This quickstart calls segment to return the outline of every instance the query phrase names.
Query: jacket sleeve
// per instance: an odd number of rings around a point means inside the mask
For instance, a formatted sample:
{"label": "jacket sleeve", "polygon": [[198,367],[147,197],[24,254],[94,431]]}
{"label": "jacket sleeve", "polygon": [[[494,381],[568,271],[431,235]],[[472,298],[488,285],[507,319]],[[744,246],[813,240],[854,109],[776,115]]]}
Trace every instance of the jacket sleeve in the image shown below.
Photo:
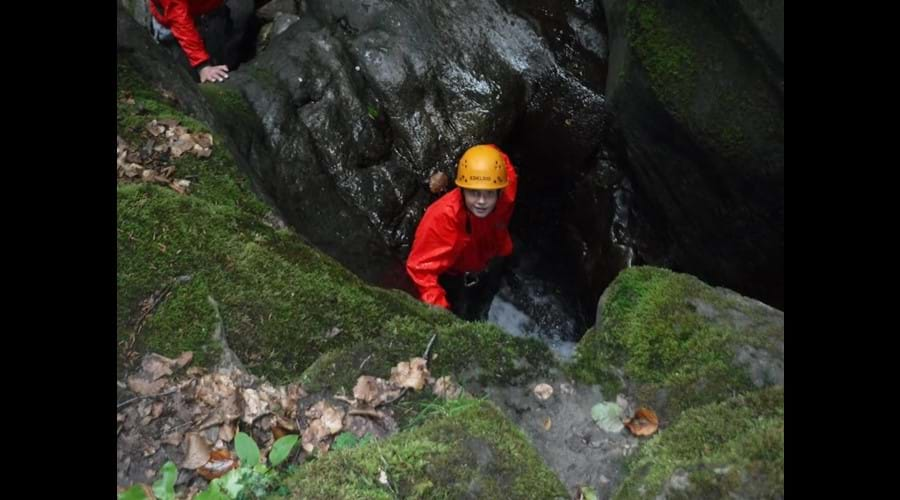
{"label": "jacket sleeve", "polygon": [[438,282],[439,275],[447,271],[457,259],[459,252],[457,244],[457,229],[452,218],[446,214],[428,210],[417,228],[412,248],[406,264],[407,272],[416,285],[420,295],[420,299],[424,302],[449,309],[450,305],[446,297],[446,292]]}
{"label": "jacket sleeve", "polygon": [[169,23],[173,35],[179,43],[191,66],[196,68],[210,58],[205,48],[205,44],[196,28],[194,20],[190,14],[187,0],[162,0],[166,19]]}

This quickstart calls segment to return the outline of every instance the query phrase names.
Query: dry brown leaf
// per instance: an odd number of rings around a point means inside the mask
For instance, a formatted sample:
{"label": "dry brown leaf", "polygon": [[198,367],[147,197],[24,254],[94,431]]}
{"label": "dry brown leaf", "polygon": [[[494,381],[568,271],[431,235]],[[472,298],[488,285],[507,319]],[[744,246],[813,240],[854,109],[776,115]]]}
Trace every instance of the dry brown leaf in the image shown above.
{"label": "dry brown leaf", "polygon": [[323,410],[323,414],[321,420],[329,434],[337,434],[343,427],[342,421],[345,413],[342,409],[338,409],[329,405]]}
{"label": "dry brown leaf", "polygon": [[193,137],[189,134],[185,133],[180,135],[176,141],[171,145],[170,150],[172,155],[176,158],[178,158],[186,152],[192,150],[195,144]]}
{"label": "dry brown leaf", "polygon": [[144,169],[142,165],[134,163],[124,165],[123,170],[123,175],[129,178],[133,178],[141,176]]}
{"label": "dry brown leaf", "polygon": [[307,394],[300,384],[293,383],[295,384],[289,384],[285,389],[285,398],[282,402],[282,406],[285,411],[285,416],[293,418],[292,417],[297,413],[299,400],[307,396]]}
{"label": "dry brown leaf", "polygon": [[533,391],[536,397],[541,400],[546,400],[551,397],[554,391],[552,386],[545,383],[536,385]]}
{"label": "dry brown leaf", "polygon": [[552,421],[550,417],[547,417],[544,421],[543,426],[545,430],[545,431],[549,431],[551,429],[552,425]]}
{"label": "dry brown leaf", "polygon": [[302,445],[303,449],[308,453],[312,453],[318,443],[329,435],[323,423],[318,419],[312,421],[303,433],[301,437]]}
{"label": "dry brown leaf", "polygon": [[164,403],[160,401],[153,403],[150,415],[154,419],[158,418],[162,414],[164,407]]}
{"label": "dry brown leaf", "polygon": [[190,181],[181,179],[173,182],[170,185],[174,190],[180,194],[188,194],[190,186]]}
{"label": "dry brown leaf", "polygon": [[391,376],[390,381],[399,386],[419,390],[423,388],[430,373],[427,367],[427,363],[425,359],[420,357],[416,357],[407,362],[401,362],[395,367],[391,369]]}
{"label": "dry brown leaf", "polygon": [[128,378],[127,383],[129,389],[141,396],[157,395],[165,385],[167,379],[160,379],[155,381],[151,381],[139,376],[132,376]]}
{"label": "dry brown leaf", "polygon": [[185,351],[178,356],[174,361],[176,366],[178,369],[182,368],[188,364],[192,361],[193,355],[192,351]]}
{"label": "dry brown leaf", "polygon": [[370,376],[360,376],[353,390],[354,397],[358,400],[373,407],[377,407],[386,402],[391,401],[397,398],[403,389],[383,379]]}
{"label": "dry brown leaf", "polygon": [[197,385],[195,396],[208,406],[213,407],[217,407],[223,402],[237,395],[237,390],[233,380],[229,377],[221,373],[214,373],[202,377]]}
{"label": "dry brown leaf", "polygon": [[184,436],[181,432],[172,432],[166,435],[162,440],[163,443],[168,444],[174,446],[178,446],[182,443]]}
{"label": "dry brown leaf", "polygon": [[150,380],[156,380],[164,376],[170,375],[173,373],[171,368],[175,361],[154,353],[150,354],[146,355],[142,361],[142,369],[150,376]]}
{"label": "dry brown leaf", "polygon": [[297,432],[292,432],[289,430],[276,424],[271,428],[273,437],[277,440],[286,435],[288,435]]}
{"label": "dry brown leaf", "polygon": [[217,426],[223,424],[225,420],[219,412],[215,412],[207,416],[196,428],[198,430],[204,430],[214,426]]}
{"label": "dry brown leaf", "polygon": [[211,449],[205,438],[199,433],[192,432],[187,434],[186,439],[187,446],[186,456],[181,466],[182,468],[194,470],[204,465],[210,460]]}
{"label": "dry brown leaf", "polygon": [[240,392],[244,403],[244,408],[242,420],[248,424],[252,424],[257,418],[270,413],[268,398],[261,398],[259,391],[251,388],[247,388]]}
{"label": "dry brown leaf", "polygon": [[218,438],[223,441],[227,443],[232,441],[235,435],[235,426],[230,423],[224,423],[219,429],[218,434]]}
{"label": "dry brown leaf", "polygon": [[232,452],[226,449],[214,449],[209,456],[209,461],[201,467],[197,469],[197,473],[205,479],[210,480],[220,477],[238,466],[238,461]]}
{"label": "dry brown leaf", "polygon": [[445,376],[437,379],[433,387],[434,394],[445,399],[456,399],[462,394],[462,388],[453,382],[450,376]]}
{"label": "dry brown leaf", "polygon": [[161,126],[157,120],[153,120],[145,126],[149,133],[155,137],[156,137],[165,132],[165,127]]}
{"label": "dry brown leaf", "polygon": [[210,148],[213,144],[213,136],[209,133],[198,133],[194,135],[194,140],[200,147],[205,148]]}
{"label": "dry brown leaf", "polygon": [[637,410],[632,418],[623,424],[636,436],[649,436],[656,432],[658,428],[658,417],[651,409],[642,407]]}
{"label": "dry brown leaf", "polygon": [[445,173],[441,172],[437,172],[431,176],[429,180],[429,188],[432,193],[436,194],[444,191],[448,183],[448,177]]}

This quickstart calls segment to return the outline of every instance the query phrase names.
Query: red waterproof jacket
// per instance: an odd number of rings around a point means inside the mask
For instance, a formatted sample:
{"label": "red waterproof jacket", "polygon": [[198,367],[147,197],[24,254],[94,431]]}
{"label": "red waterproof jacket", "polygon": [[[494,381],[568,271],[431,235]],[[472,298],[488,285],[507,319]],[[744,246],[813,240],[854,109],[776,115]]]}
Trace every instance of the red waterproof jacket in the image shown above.
{"label": "red waterproof jacket", "polygon": [[406,263],[407,271],[417,287],[422,301],[449,309],[445,291],[438,282],[438,276],[444,273],[478,272],[485,269],[491,257],[510,255],[514,247],[507,227],[512,214],[517,188],[517,174],[507,155],[500,152],[505,161],[509,185],[503,189],[494,210],[484,219],[471,215],[466,208],[461,188],[457,187],[429,206],[416,231],[412,248]]}
{"label": "red waterproof jacket", "polygon": [[[150,11],[160,24],[170,29],[186,55],[192,67],[197,67],[210,58],[203,41],[195,25],[195,18],[214,10],[223,4],[224,0],[149,0]],[[157,4],[162,8],[162,12],[158,11]]]}

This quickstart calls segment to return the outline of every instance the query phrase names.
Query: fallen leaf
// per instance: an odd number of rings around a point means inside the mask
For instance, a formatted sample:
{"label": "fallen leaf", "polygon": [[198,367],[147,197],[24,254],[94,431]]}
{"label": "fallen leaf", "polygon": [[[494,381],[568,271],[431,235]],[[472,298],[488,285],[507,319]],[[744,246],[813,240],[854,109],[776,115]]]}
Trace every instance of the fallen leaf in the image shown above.
{"label": "fallen leaf", "polygon": [[213,144],[213,136],[208,133],[197,133],[199,134],[194,134],[194,138],[196,143],[203,148],[210,148]]}
{"label": "fallen leaf", "polygon": [[149,133],[155,137],[156,137],[165,132],[165,127],[160,125],[157,120],[153,120],[145,126]]}
{"label": "fallen leaf", "polygon": [[182,442],[184,437],[182,433],[178,432],[172,432],[165,436],[162,440],[163,443],[168,444],[172,446],[179,446]]}
{"label": "fallen leaf", "polygon": [[173,189],[180,194],[187,194],[189,190],[190,186],[190,181],[181,179],[182,180],[177,180],[170,184]]}
{"label": "fallen leaf", "polygon": [[126,177],[130,178],[134,178],[142,175],[143,170],[144,170],[142,165],[133,163],[127,165],[123,168],[123,172]]}
{"label": "fallen leaf", "polygon": [[141,396],[157,395],[165,385],[167,379],[161,379],[154,381],[150,381],[138,376],[132,376],[128,378],[127,382],[129,389]]}
{"label": "fallen leaf", "polygon": [[341,333],[343,331],[338,327],[334,327],[332,328],[327,333],[326,331],[325,337],[328,338],[332,338]]}
{"label": "fallen leaf", "polygon": [[421,390],[424,386],[430,374],[427,368],[427,363],[425,359],[420,357],[416,357],[407,362],[401,362],[395,367],[391,369],[391,382],[401,387],[411,388],[415,390]]}
{"label": "fallen leaf", "polygon": [[198,383],[195,393],[195,397],[199,399],[208,406],[213,407],[218,407],[224,401],[237,395],[235,384],[231,378],[221,373],[214,373],[202,377]]}
{"label": "fallen leaf", "polygon": [[195,144],[193,137],[189,134],[185,133],[180,135],[176,141],[171,145],[170,149],[171,153],[175,158],[179,158],[181,156],[186,152],[192,150]]}
{"label": "fallen leaf", "polygon": [[336,434],[342,429],[343,425],[342,423],[345,411],[332,407],[326,407],[321,418],[322,422],[329,434]]}
{"label": "fallen leaf", "polygon": [[541,400],[546,400],[551,397],[554,391],[551,385],[545,383],[536,385],[533,391],[536,397]]}
{"label": "fallen leaf", "polygon": [[308,453],[311,453],[321,441],[329,435],[327,430],[321,420],[317,419],[313,420],[301,436],[303,449]]}
{"label": "fallen leaf", "polygon": [[174,360],[176,365],[178,369],[182,368],[188,364],[192,361],[193,355],[192,351],[187,351],[182,353]]}
{"label": "fallen leaf", "polygon": [[218,434],[218,438],[226,443],[231,442],[235,435],[235,426],[230,423],[224,423],[219,429]]}
{"label": "fallen leaf", "polygon": [[160,175],[167,178],[171,178],[174,173],[175,169],[175,166],[166,166],[168,167],[164,167],[160,172]]}
{"label": "fallen leaf", "polygon": [[462,394],[462,388],[453,382],[450,376],[445,376],[437,379],[433,387],[434,394],[445,399],[456,399]]}
{"label": "fallen leaf", "polygon": [[238,466],[238,461],[232,452],[226,449],[217,449],[212,451],[209,457],[209,461],[201,467],[197,469],[197,473],[205,479],[210,480],[220,477]]}
{"label": "fallen leaf", "polygon": [[441,172],[437,172],[431,176],[429,180],[429,188],[432,193],[436,194],[444,191],[448,183],[448,177],[445,173]]}
{"label": "fallen leaf", "polygon": [[649,436],[656,432],[658,428],[658,417],[651,409],[642,407],[637,410],[632,418],[625,422],[625,426],[636,436]]}
{"label": "fallen leaf", "polygon": [[210,447],[205,438],[201,435],[192,431],[187,436],[186,440],[187,444],[186,456],[181,467],[187,469],[196,469],[207,463],[210,459],[211,452]]}
{"label": "fallen leaf", "polygon": [[273,438],[277,440],[286,435],[293,434],[299,434],[299,432],[292,420],[279,416],[275,416],[271,424],[271,427]]}
{"label": "fallen leaf", "polygon": [[173,373],[171,368],[175,361],[154,353],[150,354],[146,355],[142,361],[142,369],[150,376],[150,380],[156,380],[164,376],[170,375]]}
{"label": "fallen leaf", "polygon": [[377,407],[386,402],[396,399],[403,390],[392,383],[380,378],[369,376],[360,376],[353,390],[354,396],[357,400],[373,407]]}
{"label": "fallen leaf", "polygon": [[150,414],[153,419],[155,419],[159,417],[162,413],[164,408],[164,403],[162,402],[155,402],[152,407],[151,414]]}
{"label": "fallen leaf", "polygon": [[547,417],[544,421],[543,425],[545,430],[545,431],[549,431],[552,426],[552,421],[550,417]]}
{"label": "fallen leaf", "polygon": [[241,394],[244,404],[244,408],[242,420],[248,424],[252,424],[255,420],[261,416],[269,413],[269,404],[267,400],[260,398],[260,394],[257,390],[250,388],[242,390]]}

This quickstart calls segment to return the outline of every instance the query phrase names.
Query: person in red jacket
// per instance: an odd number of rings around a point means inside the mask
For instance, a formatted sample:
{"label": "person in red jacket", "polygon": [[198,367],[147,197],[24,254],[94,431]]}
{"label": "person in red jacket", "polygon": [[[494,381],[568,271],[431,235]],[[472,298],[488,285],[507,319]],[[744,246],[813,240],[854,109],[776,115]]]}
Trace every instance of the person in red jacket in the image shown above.
{"label": "person in red jacket", "polygon": [[251,26],[253,0],[156,0],[148,0],[151,17],[151,32],[159,42],[176,52],[176,58],[186,62],[195,72],[200,82],[220,82],[228,78],[228,72],[235,69],[252,51]]}
{"label": "person in red jacket", "polygon": [[456,187],[429,206],[417,228],[412,248],[406,262],[407,272],[418,289],[421,300],[433,306],[452,310],[456,315],[469,320],[485,320],[491,300],[498,289],[503,257],[510,255],[514,247],[508,229],[517,191],[517,174],[507,155],[494,145],[477,145],[467,150],[459,160],[456,179]]}

